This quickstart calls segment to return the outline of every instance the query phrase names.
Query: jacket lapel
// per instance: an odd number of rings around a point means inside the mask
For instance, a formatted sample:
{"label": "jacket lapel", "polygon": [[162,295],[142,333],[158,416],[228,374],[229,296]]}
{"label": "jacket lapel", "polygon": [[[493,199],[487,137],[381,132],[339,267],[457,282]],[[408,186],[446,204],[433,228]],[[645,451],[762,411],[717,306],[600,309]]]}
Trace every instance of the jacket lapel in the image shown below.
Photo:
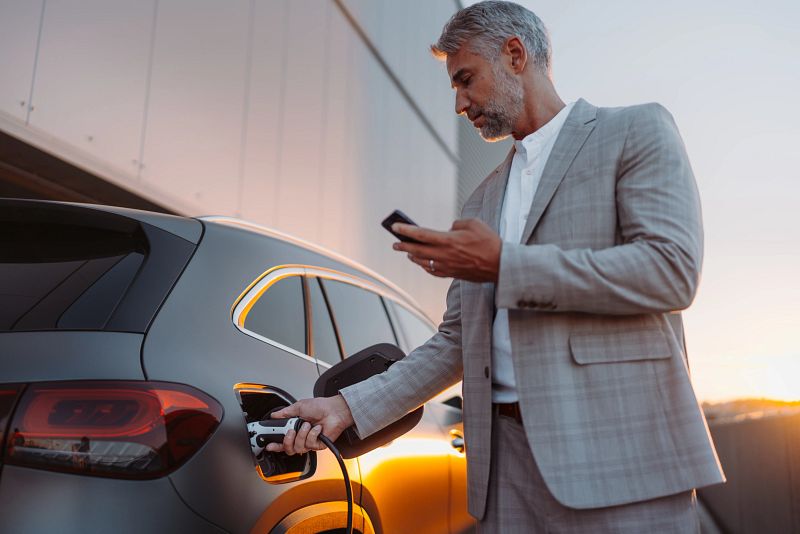
{"label": "jacket lapel", "polygon": [[596,108],[583,99],[579,99],[567,118],[557,139],[546,164],[538,187],[534,196],[527,221],[522,234],[521,244],[527,243],[572,162],[595,126]]}
{"label": "jacket lapel", "polygon": [[499,224],[501,211],[510,169],[515,150],[512,144],[512,147],[505,159],[493,172],[490,180],[487,185],[482,204],[480,214],[480,218],[492,228],[499,233]]}

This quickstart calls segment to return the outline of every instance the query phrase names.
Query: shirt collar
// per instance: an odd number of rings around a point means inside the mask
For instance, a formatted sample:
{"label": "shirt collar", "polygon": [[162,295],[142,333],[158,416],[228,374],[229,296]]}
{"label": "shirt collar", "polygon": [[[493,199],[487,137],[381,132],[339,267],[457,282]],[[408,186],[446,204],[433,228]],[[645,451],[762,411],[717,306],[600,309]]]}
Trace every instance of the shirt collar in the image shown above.
{"label": "shirt collar", "polygon": [[524,160],[526,164],[531,163],[542,151],[547,146],[548,142],[553,141],[559,132],[575,103],[571,102],[563,108],[549,121],[538,129],[521,140],[515,140],[514,144],[516,152]]}

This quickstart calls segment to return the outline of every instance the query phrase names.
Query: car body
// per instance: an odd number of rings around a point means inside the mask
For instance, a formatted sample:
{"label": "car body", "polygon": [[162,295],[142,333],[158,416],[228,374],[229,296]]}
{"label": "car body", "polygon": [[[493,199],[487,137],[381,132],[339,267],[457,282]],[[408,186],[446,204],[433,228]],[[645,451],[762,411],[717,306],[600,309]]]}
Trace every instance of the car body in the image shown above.
{"label": "car body", "polygon": [[[292,458],[276,455],[266,465],[255,462],[245,424],[263,417],[274,408],[310,396],[317,376],[345,356],[377,342],[391,342],[407,353],[434,333],[435,327],[407,294],[385,279],[346,258],[281,233],[227,217],[187,218],[112,207],[52,202],[2,199],[0,203],[0,434],[3,450],[0,466],[0,529],[9,532],[341,532],[346,522],[342,473],[328,450]],[[421,422],[407,435],[347,463],[354,490],[356,532],[464,532],[474,527],[467,513],[459,384],[427,403]]]}

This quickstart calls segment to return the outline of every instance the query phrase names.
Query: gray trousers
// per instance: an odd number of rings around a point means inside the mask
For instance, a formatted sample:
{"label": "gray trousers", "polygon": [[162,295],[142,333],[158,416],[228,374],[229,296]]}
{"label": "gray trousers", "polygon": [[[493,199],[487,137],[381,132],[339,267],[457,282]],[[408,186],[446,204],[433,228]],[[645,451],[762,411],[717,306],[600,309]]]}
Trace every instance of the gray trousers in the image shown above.
{"label": "gray trousers", "polygon": [[696,508],[696,499],[694,490],[679,494],[631,504],[595,509],[571,509],[557,502],[547,488],[532,456],[523,427],[516,420],[494,413],[492,424],[492,455],[488,498],[486,514],[478,524],[478,532],[495,534],[568,533],[694,534],[699,532],[699,521]]}

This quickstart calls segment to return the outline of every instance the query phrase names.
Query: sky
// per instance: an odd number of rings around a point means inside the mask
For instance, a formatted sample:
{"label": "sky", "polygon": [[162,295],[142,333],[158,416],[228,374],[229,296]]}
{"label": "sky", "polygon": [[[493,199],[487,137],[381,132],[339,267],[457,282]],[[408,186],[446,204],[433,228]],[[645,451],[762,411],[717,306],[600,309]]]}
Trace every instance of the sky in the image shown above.
{"label": "sky", "polygon": [[565,103],[582,97],[597,106],[620,106],[654,101],[663,104],[673,115],[684,139],[701,195],[705,233],[705,255],[701,286],[693,305],[684,313],[691,373],[699,400],[713,402],[745,397],[765,397],[782,400],[800,400],[800,108],[797,99],[800,94],[800,1],[777,0],[758,3],[740,0],[606,1],[520,0],[543,20],[550,32],[553,46],[553,74],[555,86]]}

